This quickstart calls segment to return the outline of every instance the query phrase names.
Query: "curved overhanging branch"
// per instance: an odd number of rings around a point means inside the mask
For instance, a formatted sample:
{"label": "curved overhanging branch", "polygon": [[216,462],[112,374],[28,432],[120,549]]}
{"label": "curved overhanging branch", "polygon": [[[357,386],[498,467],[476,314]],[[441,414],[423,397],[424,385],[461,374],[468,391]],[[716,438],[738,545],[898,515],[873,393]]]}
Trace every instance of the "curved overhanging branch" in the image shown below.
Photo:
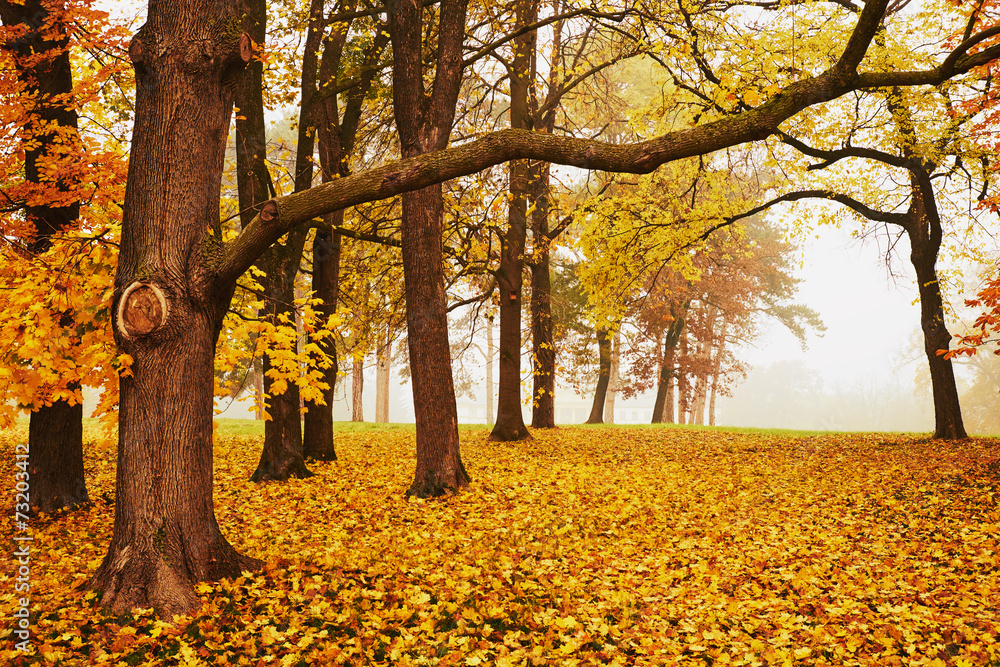
{"label": "curved overhanging branch", "polygon": [[846,146],[836,149],[828,150],[815,148],[798,139],[779,130],[774,134],[784,143],[794,148],[805,155],[822,160],[822,162],[809,165],[807,171],[822,169],[828,168],[840,160],[851,158],[858,158],[876,161],[892,166],[908,170],[913,164],[913,158],[896,156],[879,150],[864,147]]}
{"label": "curved overhanging branch", "polygon": [[1000,44],[973,55],[945,59],[949,65],[918,72],[855,73],[854,69],[864,56],[864,49],[877,31],[888,0],[867,2],[842,57],[832,68],[820,74],[790,84],[761,105],[732,116],[637,143],[616,145],[598,141],[511,129],[491,133],[475,141],[391,163],[382,167],[337,179],[294,194],[270,200],[239,237],[225,246],[216,268],[221,285],[232,284],[267,247],[296,226],[330,212],[412,191],[473,173],[514,159],[534,159],[551,163],[612,172],[647,173],[668,162],[709,153],[735,145],[763,139],[776,132],[781,123],[807,107],[831,100],[858,88],[912,85],[935,85],[1000,56]]}
{"label": "curved overhanging branch", "polygon": [[822,199],[839,203],[868,219],[873,221],[899,225],[905,228],[908,220],[906,213],[885,212],[874,209],[863,203],[849,196],[831,190],[819,189],[797,191],[781,195],[765,203],[737,216],[727,219],[730,222],[751,216],[764,211],[779,203],[799,201],[805,199]]}

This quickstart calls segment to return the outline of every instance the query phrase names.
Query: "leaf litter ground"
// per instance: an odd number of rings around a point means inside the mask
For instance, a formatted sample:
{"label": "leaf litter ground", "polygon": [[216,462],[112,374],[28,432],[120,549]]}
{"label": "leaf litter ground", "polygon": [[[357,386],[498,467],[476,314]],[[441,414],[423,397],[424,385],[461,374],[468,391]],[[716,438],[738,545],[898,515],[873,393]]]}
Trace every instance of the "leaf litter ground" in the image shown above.
{"label": "leaf litter ground", "polygon": [[[945,666],[1000,665],[1000,559],[998,555],[1000,443],[991,439],[949,443],[880,434],[846,434],[800,437],[675,428],[633,428],[536,430],[532,443],[490,443],[481,430],[463,431],[463,456],[474,479],[471,489],[440,501],[404,498],[414,467],[414,433],[406,430],[342,433],[337,436],[339,463],[311,463],[315,478],[259,485],[246,481],[256,464],[261,440],[249,435],[217,437],[215,507],[223,532],[241,551],[268,561],[262,572],[196,587],[203,604],[195,614],[166,621],[143,609],[122,617],[103,614],[95,595],[77,589],[100,562],[112,534],[115,452],[111,446],[87,445],[87,466],[92,507],[62,516],[34,518],[31,606],[34,654],[17,654],[9,624],[0,634],[3,664],[229,665],[926,665]],[[0,578],[0,602],[7,611],[16,606],[12,566]],[[22,431],[0,433],[7,462]],[[3,527],[12,535],[13,496],[10,492]],[[14,489],[12,465],[7,465],[7,488]]]}

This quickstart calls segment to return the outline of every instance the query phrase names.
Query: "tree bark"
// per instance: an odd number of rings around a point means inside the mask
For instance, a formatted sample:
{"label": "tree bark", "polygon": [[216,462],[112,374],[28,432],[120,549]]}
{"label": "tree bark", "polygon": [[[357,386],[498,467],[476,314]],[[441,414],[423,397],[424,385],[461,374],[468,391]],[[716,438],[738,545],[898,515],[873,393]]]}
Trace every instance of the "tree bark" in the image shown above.
{"label": "tree bark", "polygon": [[605,422],[611,424],[615,423],[614,413],[616,397],[619,389],[620,375],[619,369],[620,361],[621,329],[615,331],[613,342],[609,384],[605,407],[604,416]]}
{"label": "tree bark", "polygon": [[[274,184],[267,166],[267,138],[264,126],[264,63],[258,58],[252,58],[236,84],[235,104],[239,111],[236,117],[236,181],[240,207],[240,229],[245,228],[252,221],[266,201],[275,195]],[[244,25],[249,36],[258,47],[263,44],[267,29],[267,6],[265,0],[244,0]],[[258,356],[253,359],[255,417],[264,420],[264,361]]]}
{"label": "tree bark", "polygon": [[551,309],[550,240],[548,227],[549,205],[549,183],[550,171],[548,163],[538,163],[532,185],[534,206],[532,213],[532,227],[533,243],[531,268],[531,317],[533,397],[532,428],[555,428],[554,396],[556,375],[555,360],[555,345]]}
{"label": "tree bark", "polygon": [[[82,425],[83,411],[82,401],[71,404],[66,400],[60,400],[32,412],[29,421],[29,455],[30,505],[35,511],[48,512],[89,504],[89,499],[84,474]],[[78,383],[72,389],[80,390]]]}
{"label": "tree bark", "polygon": [[[348,157],[353,152],[363,103],[374,77],[374,68],[369,68],[354,88],[347,95],[347,102],[342,116],[338,103],[338,95],[325,95],[325,89],[337,82],[338,73],[342,71],[342,57],[348,34],[347,24],[338,24],[325,41],[319,71],[320,87],[316,94],[323,98],[316,103],[317,124],[320,163],[323,183],[349,174]],[[313,332],[309,338],[321,351],[317,364],[321,369],[321,381],[328,387],[322,391],[323,403],[307,401],[303,435],[304,457],[322,460],[337,460],[333,432],[333,406],[339,367],[334,338]],[[313,275],[312,284],[314,296],[322,301],[317,310],[326,322],[336,313],[338,306],[341,251],[341,236],[337,230],[344,223],[344,210],[338,210],[324,216],[324,226],[317,229],[313,244]],[[383,31],[379,30],[366,56],[369,66],[388,43]],[[353,1],[343,8],[353,8]]]}
{"label": "tree bark", "polygon": [[[257,468],[251,477],[252,482],[281,481],[291,478],[305,478],[314,474],[306,468],[300,408],[300,392],[295,381],[288,381],[283,393],[275,393],[274,388],[277,380],[268,375],[273,363],[265,350],[265,391],[270,400],[268,413],[270,418],[265,424],[264,444]],[[304,192],[312,187],[314,170],[315,132],[318,109],[316,95],[319,72],[319,51],[324,37],[323,0],[311,0],[302,66],[300,91],[302,96],[294,171],[294,192]],[[258,280],[263,290],[265,320],[279,327],[281,317],[292,319],[295,281],[309,228],[300,226],[288,234],[284,243],[276,243],[267,250],[260,264],[266,274]]]}
{"label": "tree bark", "polygon": [[673,318],[664,335],[663,350],[657,386],[657,394],[654,405],[651,423],[674,423],[674,402],[675,352],[686,322],[686,312],[690,302],[684,302],[680,313],[674,311]]}
{"label": "tree bark", "polygon": [[[288,381],[282,393],[275,392],[276,379],[271,371],[276,371],[270,354],[265,351],[263,355],[263,377],[264,391],[268,399],[262,452],[257,466],[250,478],[253,482],[282,481],[292,478],[307,478],[314,474],[305,466],[300,409],[300,392],[294,378]],[[305,239],[305,228],[300,228],[289,235],[285,244],[277,244],[268,251],[260,263],[266,275],[259,280],[264,292],[263,318],[277,326],[293,326],[294,314],[292,303],[294,296],[294,284]],[[284,316],[288,323],[280,324]]]}
{"label": "tree bark", "polygon": [[924,339],[924,346],[931,377],[935,418],[934,438],[955,440],[968,438],[964,425],[952,362],[939,353],[949,348],[952,337],[946,326],[944,308],[936,271],[936,262],[942,238],[942,229],[930,175],[925,169],[911,168],[911,202],[907,215],[908,222],[905,226],[911,245],[910,259],[916,273],[921,310],[921,327]]}
{"label": "tree bark", "polygon": [[391,364],[391,350],[392,342],[389,338],[387,327],[384,332],[380,333],[376,351],[377,370],[376,375],[376,423],[385,423],[389,422],[389,391]]}
{"label": "tree bark", "polygon": [[491,426],[495,423],[494,404],[494,361],[496,353],[494,339],[494,317],[489,314],[486,318],[487,325],[486,328],[487,348],[486,361],[486,415],[487,425]]}
{"label": "tree bark", "polygon": [[352,364],[352,422],[364,422],[363,409],[364,369],[364,359],[354,358]]}
{"label": "tree bark", "polygon": [[598,328],[596,332],[599,350],[599,370],[598,379],[591,411],[586,423],[591,424],[605,423],[603,419],[605,402],[610,379],[612,348],[612,333],[611,329]]}
{"label": "tree bark", "polygon": [[408,344],[417,438],[417,464],[413,482],[407,493],[419,497],[433,497],[456,491],[469,484],[469,477],[460,456],[457,422],[457,413],[447,332],[447,316],[442,265],[442,194],[440,185],[403,196],[403,219],[402,242],[407,310]]}
{"label": "tree bark", "polygon": [[[322,391],[323,403],[306,400],[305,407],[303,438],[303,456],[308,459],[331,461],[337,459],[333,433],[333,405],[339,367],[335,342],[331,336],[313,337],[312,342],[320,348],[327,361],[325,368],[321,362],[322,381],[328,386]],[[343,211],[329,214],[325,222],[329,225],[317,229],[313,242],[313,266],[312,285],[314,296],[322,301],[317,310],[325,324],[336,312],[339,293],[340,235],[332,228],[342,222]]]}
{"label": "tree bark", "polygon": [[[403,194],[401,239],[407,312],[408,345],[416,427],[417,460],[414,480],[407,493],[420,497],[440,496],[468,485],[469,477],[460,456],[455,395],[452,375],[447,323],[447,306],[443,271],[442,226],[443,210],[442,187],[439,183]],[[436,66],[432,91],[428,94],[424,89],[422,6],[417,3],[400,3],[388,15],[388,29],[393,51],[393,91],[394,113],[403,157],[412,158],[445,148],[449,140],[462,78],[462,46],[465,34],[466,3],[462,0],[442,0],[439,13]]]}
{"label": "tree bark", "polygon": [[[498,289],[500,295],[499,382],[496,422],[488,439],[494,441],[530,440],[531,436],[524,423],[521,407],[521,324],[524,253],[527,229],[527,195],[529,176],[529,166],[526,160],[513,160],[509,165],[508,229],[502,240],[500,264],[497,271]],[[510,93],[510,128],[529,129],[530,123],[528,101],[531,78],[530,66],[535,47],[535,31],[529,31],[513,39],[514,57],[509,71]],[[537,14],[537,4],[532,0],[515,0],[515,30],[533,23]]]}
{"label": "tree bark", "polygon": [[[27,0],[22,4],[0,0],[0,17],[6,27],[24,26],[26,34],[4,46],[12,54],[18,78],[25,86],[25,93],[35,100],[30,114],[31,136],[23,145],[25,181],[41,185],[50,180],[44,169],[45,158],[56,145],[77,140],[78,117],[71,101],[73,90],[68,34],[60,16],[61,4]],[[34,510],[48,512],[87,504],[89,500],[84,475],[82,425],[83,403],[60,398],[47,404],[41,387],[29,419],[29,504]],[[45,203],[25,206],[26,219],[35,228],[34,238],[28,240],[27,249],[36,256],[50,249],[52,236],[77,225],[80,208],[79,200],[65,206],[55,206]],[[60,191],[71,191],[74,184],[58,178],[50,184]],[[72,316],[63,312],[60,326],[73,327]],[[66,388],[79,392],[81,383],[75,381]]]}
{"label": "tree bark", "polygon": [[666,353],[661,360],[657,380],[657,391],[652,412],[651,423],[655,424],[663,422],[668,396],[668,383],[672,370],[668,363],[668,359]]}
{"label": "tree bark", "polygon": [[240,2],[221,2],[207,8],[194,0],[180,2],[150,4],[148,20],[132,40],[129,51],[136,73],[136,109],[113,305],[115,339],[120,349],[132,357],[131,374],[121,379],[118,455],[114,531],[108,553],[87,585],[103,594],[101,603],[115,613],[151,606],[164,616],[191,611],[198,603],[193,582],[237,576],[262,564],[237,552],[221,534],[213,509],[212,433],[214,348],[236,283],[216,278],[221,238],[219,201],[225,146],[232,111],[234,80],[250,58],[250,36],[227,28],[240,22]]}

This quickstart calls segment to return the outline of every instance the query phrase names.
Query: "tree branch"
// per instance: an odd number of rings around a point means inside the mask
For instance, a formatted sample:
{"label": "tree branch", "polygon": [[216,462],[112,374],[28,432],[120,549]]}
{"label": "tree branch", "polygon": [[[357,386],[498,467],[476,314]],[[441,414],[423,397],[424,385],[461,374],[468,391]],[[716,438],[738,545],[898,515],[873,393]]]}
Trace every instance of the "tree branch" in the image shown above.
{"label": "tree branch", "polygon": [[775,134],[782,141],[805,155],[819,159],[824,162],[810,165],[806,170],[816,170],[826,168],[843,159],[854,157],[873,160],[904,169],[909,169],[912,165],[912,159],[897,156],[874,149],[861,147],[847,146],[832,150],[817,149],[779,130]]}
{"label": "tree branch", "polygon": [[866,4],[844,52],[837,64],[823,73],[794,82],[756,108],[692,128],[672,132],[650,140],[624,145],[510,129],[494,132],[472,142],[394,162],[381,167],[324,183],[305,191],[270,200],[237,239],[224,245],[216,266],[217,278],[225,285],[232,284],[266,248],[297,225],[336,210],[414,190],[479,171],[513,159],[535,159],[552,163],[613,172],[647,173],[665,163],[763,139],[775,132],[783,121],[810,106],[836,98],[858,88],[942,83],[955,73],[1000,57],[1000,45],[956,61],[950,71],[940,67],[922,72],[887,72],[858,74],[851,68],[862,60],[865,48],[879,27],[888,0],[872,0]]}

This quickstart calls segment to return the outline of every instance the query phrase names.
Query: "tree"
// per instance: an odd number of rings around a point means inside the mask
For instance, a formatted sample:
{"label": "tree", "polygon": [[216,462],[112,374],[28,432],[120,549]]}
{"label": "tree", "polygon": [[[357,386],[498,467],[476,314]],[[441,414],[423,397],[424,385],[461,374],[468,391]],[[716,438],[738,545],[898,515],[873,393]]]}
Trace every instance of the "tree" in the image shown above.
{"label": "tree", "polygon": [[[470,480],[460,456],[457,426],[457,411],[450,365],[441,245],[443,208],[440,182],[447,179],[435,179],[423,187],[405,192],[402,198],[402,253],[406,296],[409,357],[417,434],[417,463],[414,481],[407,493],[419,496],[435,496],[466,486]],[[439,8],[435,73],[431,90],[427,91],[424,84],[422,11],[419,6],[403,4],[389,14],[388,24],[393,52],[393,90],[394,112],[403,157],[418,161],[423,156],[444,149],[449,139],[462,77],[462,52],[467,4],[461,0],[443,0]]]}
{"label": "tree", "polygon": [[132,360],[130,376],[122,379],[114,535],[107,555],[88,585],[103,593],[102,603],[114,610],[151,605],[166,613],[188,610],[196,604],[192,582],[231,576],[261,563],[236,552],[220,533],[212,505],[212,358],[222,321],[238,280],[279,237],[317,217],[364,202],[403,193],[403,258],[406,283],[408,336],[417,421],[418,460],[412,494],[429,495],[465,485],[469,479],[459,456],[455,405],[450,374],[441,266],[440,183],[512,159],[529,158],[593,169],[642,172],[677,159],[768,136],[782,122],[802,109],[861,87],[933,84],[997,57],[1000,46],[968,53],[988,36],[982,34],[948,56],[942,65],[925,71],[857,71],[885,12],[886,0],[866,4],[836,64],[819,74],[800,78],[754,109],[636,144],[623,145],[505,130],[446,149],[461,70],[465,7],[459,0],[444,0],[439,11],[435,81],[431,94],[423,93],[421,9],[403,2],[388,17],[394,56],[393,99],[404,159],[268,201],[232,241],[223,241],[218,213],[225,142],[233,105],[233,83],[251,57],[251,39],[241,28],[239,3],[151,2],[147,20],[128,49],[136,72],[137,102],[113,313],[116,343]]}
{"label": "tree", "polygon": [[[90,502],[84,478],[82,421],[83,415],[82,382],[86,377],[93,386],[104,384],[113,395],[117,378],[108,353],[87,350],[99,339],[109,338],[94,321],[108,317],[105,302],[109,278],[106,264],[114,233],[107,220],[98,221],[118,192],[99,189],[121,175],[122,155],[98,150],[94,138],[81,137],[78,110],[96,97],[93,91],[120,72],[111,66],[85,70],[84,81],[73,84],[70,48],[71,31],[77,31],[81,48],[120,49],[116,27],[85,4],[30,0],[20,3],[0,1],[0,16],[3,22],[3,84],[9,101],[3,122],[18,145],[3,146],[4,198],[0,231],[7,243],[1,302],[6,313],[24,311],[26,316],[12,318],[14,351],[2,355],[18,369],[0,380],[7,398],[17,398],[20,407],[30,409],[29,444],[30,506],[45,513]],[[16,344],[29,326],[35,330],[40,346]],[[73,281],[65,272],[71,267],[85,267],[91,272],[86,280]],[[111,395],[101,405],[114,403]],[[90,228],[93,238],[80,228]]]}
{"label": "tree", "polygon": [[115,611],[150,605],[167,614],[185,611],[197,604],[191,582],[217,579],[260,566],[260,562],[237,553],[220,532],[212,506],[212,362],[217,338],[238,277],[249,265],[220,278],[219,267],[226,264],[218,212],[225,143],[233,107],[234,83],[251,57],[251,40],[240,28],[240,3],[230,2],[211,7],[197,3],[150,3],[148,19],[133,39],[128,51],[136,73],[136,109],[113,312],[116,344],[133,359],[130,376],[122,378],[114,536],[107,555],[88,585],[103,592],[103,603]]}
{"label": "tree", "polygon": [[[905,191],[906,208],[893,201],[872,205],[842,192],[836,185],[829,189],[796,191],[778,198],[789,201],[805,198],[820,198],[838,202],[854,213],[870,221],[899,226],[907,236],[910,246],[910,262],[915,272],[921,309],[920,322],[931,380],[935,417],[934,438],[961,439],[967,437],[962,417],[958,390],[950,357],[946,353],[952,340],[945,321],[944,301],[936,267],[945,234],[945,227],[939,210],[934,181],[962,170],[962,156],[968,153],[960,129],[971,117],[952,113],[943,131],[933,138],[920,136],[930,123],[918,123],[913,109],[932,107],[927,95],[913,99],[897,88],[885,95],[885,108],[894,126],[895,150],[883,150],[869,146],[857,146],[857,141],[848,139],[843,146],[832,149],[819,149],[788,135],[781,135],[784,141],[806,155],[821,160],[812,167],[827,168],[843,160],[867,160],[908,173],[908,184]],[[948,93],[942,91],[946,108],[951,107]],[[951,166],[945,162],[948,155],[955,159]]]}
{"label": "tree", "polygon": [[[500,365],[496,422],[489,436],[493,441],[510,441],[532,439],[523,421],[520,402],[521,329],[523,258],[527,227],[527,207],[528,165],[523,159],[510,162],[508,217],[508,229],[502,240],[500,262],[496,273],[499,293],[499,359]],[[535,49],[535,31],[529,31],[513,39],[513,55],[508,70],[510,89],[510,128],[529,129],[529,108],[530,65]],[[517,0],[514,4],[515,16],[515,31],[535,23],[538,13],[537,0]]]}

